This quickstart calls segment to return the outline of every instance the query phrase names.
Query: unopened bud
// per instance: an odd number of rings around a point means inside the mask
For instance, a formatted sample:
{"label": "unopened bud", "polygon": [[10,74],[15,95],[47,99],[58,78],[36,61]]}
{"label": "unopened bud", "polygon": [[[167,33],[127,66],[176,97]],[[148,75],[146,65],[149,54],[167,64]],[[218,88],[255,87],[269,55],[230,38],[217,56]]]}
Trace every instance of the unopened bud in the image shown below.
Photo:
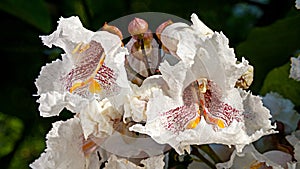
{"label": "unopened bud", "polygon": [[105,23],[101,29],[102,31],[106,31],[116,35],[119,36],[119,37],[122,41],[123,37],[122,33],[117,27],[110,25],[108,25],[105,21]]}
{"label": "unopened bud", "polygon": [[128,28],[128,32],[132,35],[137,35],[142,34],[146,32],[147,32],[148,28],[148,23],[144,20],[139,18],[135,18],[129,23]]}
{"label": "unopened bud", "polygon": [[168,20],[164,22],[157,27],[156,32],[157,37],[160,39],[160,36],[163,31],[165,28],[173,23],[172,20]]}
{"label": "unopened bud", "polygon": [[143,38],[144,42],[146,45],[150,45],[153,39],[153,36],[151,30],[146,30],[148,31],[144,33]]}

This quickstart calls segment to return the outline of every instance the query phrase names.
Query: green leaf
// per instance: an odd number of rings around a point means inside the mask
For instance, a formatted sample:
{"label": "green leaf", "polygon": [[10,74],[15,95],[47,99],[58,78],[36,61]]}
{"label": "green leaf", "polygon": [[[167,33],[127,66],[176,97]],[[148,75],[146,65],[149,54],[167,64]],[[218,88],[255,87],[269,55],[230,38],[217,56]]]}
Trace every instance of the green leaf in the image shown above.
{"label": "green leaf", "polygon": [[51,20],[49,11],[47,10],[45,2],[42,0],[33,0],[29,1],[23,0],[1,0],[0,3],[0,10],[2,10],[21,19],[22,20],[32,25],[41,31],[47,33],[51,30]]}
{"label": "green leaf", "polygon": [[250,64],[254,65],[254,81],[253,85],[251,89],[256,92],[260,90],[263,80],[268,72],[275,67],[277,67],[285,63],[289,60],[291,54],[297,50],[300,46],[300,13],[298,13],[280,20],[269,26],[263,27],[259,27],[252,30],[248,36],[247,40],[242,43],[236,48],[236,52],[238,56],[244,56],[249,60]]}
{"label": "green leaf", "polygon": [[17,118],[0,113],[0,148],[1,146],[0,153],[0,158],[10,153],[14,148],[16,141],[18,141],[20,139],[23,129],[23,124],[21,120]]}
{"label": "green leaf", "polygon": [[15,153],[10,164],[9,165],[8,169],[21,169],[19,168],[26,169],[30,169],[29,164],[33,162],[34,160],[38,159],[42,152],[44,151],[45,147],[45,134],[41,125],[37,124],[36,123],[36,127],[31,131],[29,135],[26,136]]}
{"label": "green leaf", "polygon": [[288,63],[280,67],[276,68],[269,72],[264,82],[263,86],[261,90],[261,94],[264,95],[267,93],[272,91],[280,94],[284,97],[290,99],[296,106],[300,106],[300,82],[298,82],[293,79],[289,78],[290,64],[291,63]]}

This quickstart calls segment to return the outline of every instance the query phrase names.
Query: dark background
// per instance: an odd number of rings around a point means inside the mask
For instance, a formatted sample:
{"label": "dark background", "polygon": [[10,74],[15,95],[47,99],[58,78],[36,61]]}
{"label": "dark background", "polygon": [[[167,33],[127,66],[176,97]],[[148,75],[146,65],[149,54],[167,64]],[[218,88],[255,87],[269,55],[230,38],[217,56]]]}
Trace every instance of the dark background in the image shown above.
{"label": "dark background", "polygon": [[[1,75],[0,92],[0,168],[18,169],[27,168],[30,163],[39,156],[45,147],[45,134],[50,130],[52,122],[66,119],[72,115],[65,110],[59,117],[45,118],[39,117],[37,97],[33,96],[37,92],[34,82],[37,77],[42,66],[60,57],[61,50],[44,47],[38,35],[48,35],[56,29],[59,16],[68,17],[74,15],[78,15],[86,28],[95,31],[99,29],[104,23],[132,13],[143,12],[162,12],[172,14],[189,20],[192,13],[196,13],[207,26],[216,31],[221,31],[230,39],[230,46],[234,48],[238,58],[245,57],[255,67],[255,80],[251,88],[253,93],[263,95],[271,90],[275,91],[292,100],[299,110],[300,98],[299,83],[287,78],[289,67],[289,58],[299,53],[300,45],[300,10],[296,11],[294,0],[219,0],[166,0],[162,1],[146,0],[59,0],[52,1],[48,0],[33,0],[29,1],[21,0],[0,0],[0,11],[1,22],[0,31],[0,51]],[[272,69],[283,66],[272,73],[267,75]]]}

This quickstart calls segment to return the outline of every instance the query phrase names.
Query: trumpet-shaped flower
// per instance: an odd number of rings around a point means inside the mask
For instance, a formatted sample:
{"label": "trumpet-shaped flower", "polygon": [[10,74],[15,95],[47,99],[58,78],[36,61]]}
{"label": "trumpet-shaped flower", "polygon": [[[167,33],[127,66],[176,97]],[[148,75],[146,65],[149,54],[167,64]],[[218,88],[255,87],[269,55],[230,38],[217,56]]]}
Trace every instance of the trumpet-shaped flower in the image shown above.
{"label": "trumpet-shaped flower", "polygon": [[269,119],[271,116],[268,110],[263,106],[260,98],[255,96],[236,87],[235,86],[238,79],[248,72],[251,67],[244,58],[242,62],[238,62],[232,49],[228,45],[228,39],[221,33],[213,32],[209,29],[193,14],[192,19],[193,25],[189,26],[183,23],[175,23],[171,24],[164,29],[161,34],[161,40],[163,44],[179,61],[175,64],[171,64],[166,60],[160,64],[159,70],[163,79],[167,84],[167,90],[153,92],[147,104],[147,108],[146,112],[147,120],[145,125],[137,124],[131,127],[132,131],[143,133],[149,135],[156,141],[161,144],[167,143],[173,147],[178,153],[182,154],[185,150],[189,151],[189,145],[196,144],[202,144],[217,143],[229,145],[236,145],[239,152],[246,145],[258,139],[264,135],[274,133],[273,128]]}
{"label": "trumpet-shaped flower", "polygon": [[105,97],[110,97],[113,99],[122,99],[122,89],[128,88],[125,69],[123,67],[126,50],[121,47],[122,43],[119,37],[106,31],[101,31],[93,32],[88,30],[83,27],[78,17],[71,17],[69,18],[61,18],[57,30],[48,36],[41,36],[43,43],[49,47],[53,45],[61,48],[66,52],[62,56],[62,60],[59,59],[43,67],[39,76],[36,81],[36,85],[38,89],[38,94],[40,97],[38,101],[40,104],[39,108],[41,115],[45,117],[57,115],[65,107],[73,112],[78,112],[88,104],[90,100],[95,99],[101,100]]}

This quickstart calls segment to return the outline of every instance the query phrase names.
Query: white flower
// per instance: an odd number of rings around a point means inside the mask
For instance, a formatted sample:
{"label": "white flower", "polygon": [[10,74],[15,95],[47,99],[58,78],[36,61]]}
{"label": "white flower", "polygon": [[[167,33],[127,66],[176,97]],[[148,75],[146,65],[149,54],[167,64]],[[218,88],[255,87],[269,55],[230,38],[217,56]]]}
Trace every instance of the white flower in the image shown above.
{"label": "white flower", "polygon": [[286,138],[290,144],[294,147],[294,158],[295,158],[297,162],[289,163],[289,169],[295,169],[300,167],[300,130],[298,130],[294,132],[290,135],[286,136]]}
{"label": "white flower", "polygon": [[131,162],[126,159],[118,158],[114,155],[111,155],[106,164],[104,169],[163,169],[165,164],[164,163],[163,158],[164,160],[164,155],[157,156],[151,157],[141,161],[140,164],[144,165],[141,167]]}
{"label": "white flower", "polygon": [[300,81],[300,56],[297,57],[299,58],[296,58],[292,57],[291,60],[291,66],[290,73],[289,77],[295,79],[296,81]]}
{"label": "white flower", "polygon": [[86,169],[99,168],[101,164],[101,161],[99,161],[97,153],[93,142],[86,141],[83,137],[83,132],[78,118],[74,118],[64,122],[60,121],[54,123],[53,127],[46,137],[47,139],[46,143],[47,147],[44,153],[41,154],[40,158],[33,162],[30,167],[34,169]]}
{"label": "white flower", "polygon": [[[121,100],[122,98],[123,89],[129,88],[124,67],[124,57],[127,50],[121,47],[122,43],[118,36],[112,34],[105,31],[101,31],[93,32],[88,30],[83,27],[78,17],[72,17],[68,18],[61,18],[57,30],[48,36],[41,36],[43,43],[49,47],[54,45],[63,49],[66,53],[62,55],[62,60],[57,60],[43,67],[39,76],[36,81],[36,85],[38,89],[37,93],[40,97],[38,101],[40,104],[39,110],[41,115],[45,117],[58,115],[61,110],[65,107],[75,113],[85,107],[91,99],[101,99],[105,97],[111,97],[112,100]],[[117,107],[119,102],[115,101]]]}
{"label": "white flower", "polygon": [[295,7],[298,9],[300,9],[300,0],[296,0],[295,3]]}
{"label": "white flower", "polygon": [[233,152],[229,161],[227,162],[215,164],[218,169],[228,169],[253,168],[264,168],[271,167],[274,169],[280,169],[287,168],[287,163],[291,162],[293,157],[289,154],[281,151],[275,150],[270,151],[266,152],[263,154],[259,153],[252,144],[247,146],[246,146],[243,151],[244,152],[239,153],[236,151]]}
{"label": "white flower", "polygon": [[152,92],[152,96],[148,101],[146,110],[147,120],[145,125],[137,124],[129,128],[133,131],[143,133],[149,135],[157,142],[161,144],[169,144],[180,154],[184,153],[184,149],[189,152],[189,145],[196,144],[201,144],[218,143],[228,145],[236,145],[239,152],[246,145],[260,138],[261,136],[274,133],[273,128],[271,124],[269,111],[263,106],[260,98],[235,87],[236,82],[244,73],[248,71],[250,66],[244,58],[241,63],[237,63],[233,49],[229,48],[228,43],[228,39],[221,33],[213,33],[205,28],[203,31],[208,33],[201,33],[201,30],[194,30],[203,26],[196,26],[203,22],[198,20],[196,16],[192,15],[193,24],[191,27],[185,24],[179,23],[175,23],[165,28],[162,32],[161,38],[164,45],[170,50],[172,54],[179,58],[179,62],[173,65],[165,61],[161,64],[159,68],[162,78],[167,84],[167,90]]}
{"label": "white flower", "polygon": [[267,93],[263,98],[263,103],[270,111],[272,115],[272,119],[278,121],[282,122],[285,126],[285,131],[286,133],[290,133],[295,130],[298,124],[299,119],[300,121],[300,117],[299,113],[294,110],[294,104],[288,99],[283,98],[282,96],[277,93],[271,92],[272,93]]}

